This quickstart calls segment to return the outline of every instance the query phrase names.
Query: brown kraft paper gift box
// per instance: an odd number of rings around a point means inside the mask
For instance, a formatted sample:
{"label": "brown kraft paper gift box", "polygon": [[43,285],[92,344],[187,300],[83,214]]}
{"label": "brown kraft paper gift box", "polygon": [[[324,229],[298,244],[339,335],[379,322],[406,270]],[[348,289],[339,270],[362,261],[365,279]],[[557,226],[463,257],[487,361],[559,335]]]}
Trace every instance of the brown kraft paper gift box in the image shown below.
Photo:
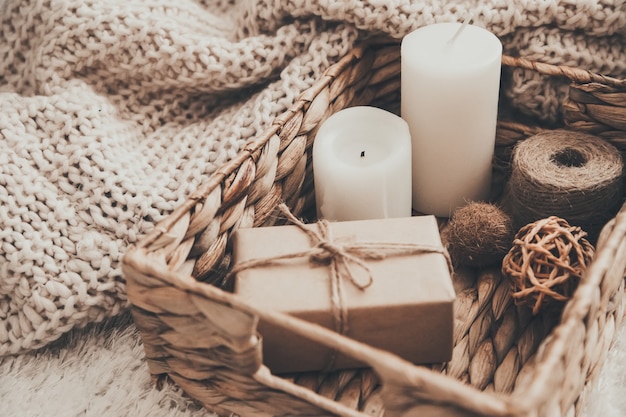
{"label": "brown kraft paper gift box", "polygon": [[[375,347],[384,349],[416,364],[436,363],[450,360],[453,346],[453,303],[455,296],[447,261],[442,253],[388,254],[384,259],[364,261],[371,271],[372,283],[367,289],[359,289],[341,274],[344,304],[348,312],[346,336]],[[235,292],[247,302],[258,308],[277,310],[332,329],[337,328],[333,313],[336,309],[331,300],[331,269],[329,265],[310,261],[307,256],[295,258],[241,270],[235,275]],[[333,359],[333,352],[324,346],[261,321],[258,330],[262,337],[264,362],[274,373],[285,373],[350,368],[362,366],[356,361],[339,355]],[[333,242],[381,242],[431,246],[443,249],[435,216],[416,216],[405,218],[335,222],[329,223]],[[241,229],[236,232],[233,242],[234,265],[256,259],[264,259],[309,250],[314,244],[309,236],[296,225]],[[355,278],[363,283],[368,274],[362,269],[351,266]],[[317,228],[318,224],[306,224],[306,228]]]}

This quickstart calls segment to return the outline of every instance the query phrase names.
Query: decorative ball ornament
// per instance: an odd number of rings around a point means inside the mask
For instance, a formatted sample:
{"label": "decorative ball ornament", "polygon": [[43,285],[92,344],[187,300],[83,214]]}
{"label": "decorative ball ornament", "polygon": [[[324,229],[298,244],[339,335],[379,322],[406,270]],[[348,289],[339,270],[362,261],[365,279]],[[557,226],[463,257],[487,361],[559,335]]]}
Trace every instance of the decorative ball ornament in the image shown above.
{"label": "decorative ball ornament", "polygon": [[496,205],[483,202],[471,202],[454,211],[448,223],[442,231],[442,238],[454,264],[477,267],[501,263],[503,257],[510,248],[515,234],[511,217]]}
{"label": "decorative ball ornament", "polygon": [[581,279],[584,272],[594,256],[595,249],[585,237],[587,233],[577,226],[572,226],[565,220],[555,216],[551,216],[522,227],[515,236],[512,247],[503,259],[502,274],[509,279],[516,304],[529,306],[535,315],[543,309],[555,308],[562,305],[571,298]]}

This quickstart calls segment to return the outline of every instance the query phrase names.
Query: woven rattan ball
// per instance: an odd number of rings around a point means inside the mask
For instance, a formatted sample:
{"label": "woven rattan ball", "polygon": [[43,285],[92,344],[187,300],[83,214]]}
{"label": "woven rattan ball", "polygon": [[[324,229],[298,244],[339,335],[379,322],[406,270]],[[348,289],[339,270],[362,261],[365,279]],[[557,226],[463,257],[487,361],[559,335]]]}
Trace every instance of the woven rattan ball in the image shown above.
{"label": "woven rattan ball", "polygon": [[584,236],[588,235],[579,226],[572,226],[565,220],[555,216],[551,216],[523,226],[515,236],[512,247],[503,259],[502,272],[510,281],[514,299],[517,304],[531,306],[533,314],[537,314],[542,310],[550,310],[560,308],[574,293],[586,268],[594,256],[595,249]]}
{"label": "woven rattan ball", "polygon": [[511,217],[496,205],[484,202],[472,202],[454,211],[447,225],[442,232],[442,238],[455,265],[461,265],[479,267],[499,263],[510,248],[515,233]]}

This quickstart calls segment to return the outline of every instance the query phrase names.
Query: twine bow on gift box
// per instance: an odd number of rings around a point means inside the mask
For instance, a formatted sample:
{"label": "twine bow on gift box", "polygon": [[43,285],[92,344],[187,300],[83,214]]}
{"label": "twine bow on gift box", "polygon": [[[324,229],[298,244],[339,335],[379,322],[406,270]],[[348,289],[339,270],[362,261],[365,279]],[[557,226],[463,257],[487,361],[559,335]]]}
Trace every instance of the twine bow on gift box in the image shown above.
{"label": "twine bow on gift box", "polygon": [[[348,314],[343,287],[343,280],[347,280],[358,289],[364,291],[373,284],[374,278],[371,270],[367,264],[366,260],[381,260],[391,256],[399,256],[432,253],[437,253],[443,255],[452,274],[453,269],[449,254],[443,246],[436,246],[424,244],[384,242],[337,241],[333,239],[330,222],[322,218],[316,222],[317,229],[309,227],[293,215],[285,203],[278,205],[279,211],[285,216],[287,220],[309,236],[313,245],[308,249],[266,258],[253,259],[236,264],[230,271],[230,276],[247,269],[275,264],[288,259],[307,257],[311,263],[328,264],[330,269],[330,294],[336,331],[341,334],[346,334],[348,330]],[[354,268],[358,268],[365,272],[365,279],[359,279]]]}

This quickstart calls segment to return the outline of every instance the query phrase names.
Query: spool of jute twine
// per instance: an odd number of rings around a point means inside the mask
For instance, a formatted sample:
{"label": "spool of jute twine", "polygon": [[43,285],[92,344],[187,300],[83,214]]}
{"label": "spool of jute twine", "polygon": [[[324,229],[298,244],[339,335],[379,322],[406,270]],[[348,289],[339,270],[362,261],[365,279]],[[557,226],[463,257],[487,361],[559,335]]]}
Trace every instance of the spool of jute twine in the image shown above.
{"label": "spool of jute twine", "polygon": [[624,163],[619,150],[606,141],[593,135],[561,129],[537,134],[519,143],[512,153],[511,176],[508,182],[503,204],[510,213],[517,228],[540,219],[552,216],[557,216],[567,220],[570,224],[579,226],[588,233],[590,238],[596,237],[603,225],[615,215],[621,204],[623,196],[623,183]]}

